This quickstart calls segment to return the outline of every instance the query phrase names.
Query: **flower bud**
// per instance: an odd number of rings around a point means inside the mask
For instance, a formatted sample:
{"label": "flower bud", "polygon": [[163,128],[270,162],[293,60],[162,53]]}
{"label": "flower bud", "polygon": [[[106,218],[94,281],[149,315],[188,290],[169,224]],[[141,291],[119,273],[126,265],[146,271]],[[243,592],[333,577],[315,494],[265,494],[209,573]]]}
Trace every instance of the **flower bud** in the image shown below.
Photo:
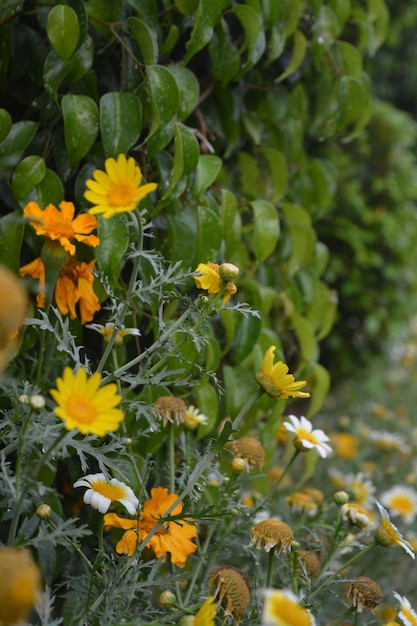
{"label": "flower bud", "polygon": [[41,519],[45,520],[50,518],[52,511],[51,507],[47,504],[43,503],[44,504],[39,505],[36,510],[36,515]]}
{"label": "flower bud", "polygon": [[159,598],[159,603],[161,607],[166,608],[170,608],[175,605],[176,601],[176,597],[174,593],[168,590],[164,590],[161,594]]}
{"label": "flower bud", "polygon": [[333,497],[334,498],[334,502],[339,505],[343,505],[347,503],[349,500],[349,494],[345,491],[341,490],[337,492],[336,492]]}
{"label": "flower bud", "polygon": [[34,395],[29,397],[29,403],[32,408],[36,410],[40,410],[44,408],[46,404],[45,398],[41,395],[40,394],[36,394]]}
{"label": "flower bud", "polygon": [[222,279],[226,281],[233,281],[239,274],[239,268],[235,265],[231,263],[222,263],[219,267],[219,273]]}

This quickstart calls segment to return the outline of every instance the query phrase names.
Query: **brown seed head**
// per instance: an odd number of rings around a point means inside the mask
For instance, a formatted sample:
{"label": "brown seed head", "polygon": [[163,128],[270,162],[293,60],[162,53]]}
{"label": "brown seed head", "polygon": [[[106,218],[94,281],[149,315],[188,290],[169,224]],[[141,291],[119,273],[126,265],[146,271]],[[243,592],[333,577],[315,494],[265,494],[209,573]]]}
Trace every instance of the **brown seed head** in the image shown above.
{"label": "brown seed head", "polygon": [[319,559],[317,555],[313,552],[305,550],[299,550],[298,555],[299,561],[298,572],[312,580],[316,577],[320,569],[321,564]]}
{"label": "brown seed head", "polygon": [[231,445],[233,451],[236,457],[242,458],[247,464],[248,471],[256,466],[262,468],[265,461],[265,453],[263,448],[259,441],[251,437],[243,437],[232,442]]}
{"label": "brown seed head", "polygon": [[344,593],[346,597],[356,609],[358,613],[362,613],[364,609],[368,609],[372,614],[374,609],[383,599],[383,594],[379,585],[371,579],[365,576],[360,576],[348,582],[344,587]]}
{"label": "brown seed head", "polygon": [[243,572],[232,566],[220,566],[214,570],[210,576],[209,583],[209,590],[216,600],[218,607],[223,606],[225,613],[225,617],[232,616],[236,625],[239,624],[242,616],[248,607],[250,599],[250,590],[248,578]]}
{"label": "brown seed head", "polygon": [[162,396],[155,401],[153,405],[155,410],[153,413],[156,417],[162,419],[163,426],[165,426],[169,423],[174,423],[179,426],[184,420],[187,408],[186,404],[182,399],[171,396]]}
{"label": "brown seed head", "polygon": [[258,549],[263,547],[266,552],[268,552],[277,545],[279,549],[277,553],[287,552],[291,549],[291,545],[294,540],[293,530],[285,523],[279,520],[273,519],[268,520],[264,520],[254,525],[251,530],[251,537],[250,546],[255,545]]}

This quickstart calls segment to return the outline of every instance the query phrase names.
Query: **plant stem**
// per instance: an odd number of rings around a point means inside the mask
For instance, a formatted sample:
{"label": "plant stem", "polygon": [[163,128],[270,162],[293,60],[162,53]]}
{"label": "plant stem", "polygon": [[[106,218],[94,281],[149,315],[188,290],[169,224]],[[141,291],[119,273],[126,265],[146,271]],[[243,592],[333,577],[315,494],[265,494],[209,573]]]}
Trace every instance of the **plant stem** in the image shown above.
{"label": "plant stem", "polygon": [[363,556],[373,549],[377,544],[375,540],[355,555],[335,571],[332,575],[327,578],[311,593],[309,597],[309,601],[320,591],[338,576],[342,572],[348,567],[350,566]]}
{"label": "plant stem", "polygon": [[272,587],[271,586],[272,580],[273,568],[275,557],[275,546],[273,546],[269,552],[268,557],[268,564],[266,580],[266,588]]}
{"label": "plant stem", "polygon": [[175,423],[170,424],[169,433],[168,451],[169,459],[169,466],[170,492],[171,494],[175,493]]}

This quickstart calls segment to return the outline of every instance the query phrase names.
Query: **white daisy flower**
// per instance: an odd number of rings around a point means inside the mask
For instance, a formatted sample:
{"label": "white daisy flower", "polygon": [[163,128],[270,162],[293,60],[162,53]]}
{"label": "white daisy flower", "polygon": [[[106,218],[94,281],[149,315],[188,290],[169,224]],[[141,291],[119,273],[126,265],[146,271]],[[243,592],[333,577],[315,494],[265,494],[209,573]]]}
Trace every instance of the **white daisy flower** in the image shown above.
{"label": "white daisy flower", "polygon": [[184,418],[183,423],[186,428],[190,430],[194,430],[200,425],[205,425],[208,423],[208,419],[205,415],[201,414],[197,408],[192,405],[189,405],[186,410]]}
{"label": "white daisy flower", "polygon": [[285,428],[289,431],[295,433],[294,445],[301,451],[306,451],[309,449],[315,448],[323,459],[333,450],[327,443],[329,441],[329,437],[322,430],[318,429],[313,430],[313,426],[311,422],[303,416],[299,418],[293,415],[289,415],[288,418],[291,422],[284,422]]}
{"label": "white daisy flower", "polygon": [[377,501],[376,502],[377,506],[381,515],[381,523],[375,533],[375,539],[380,546],[389,547],[393,545],[399,545],[415,560],[415,554],[411,545],[403,536],[397,528],[391,521],[387,510]]}
{"label": "white daisy flower", "polygon": [[410,524],[414,522],[417,514],[417,491],[410,486],[396,485],[382,494],[380,500],[383,505],[388,508],[389,512],[393,516],[401,517],[405,523]]}
{"label": "white daisy flower", "polygon": [[[88,328],[94,330],[102,335],[104,340],[108,342],[112,336],[115,329],[115,325],[111,323],[107,323],[103,325],[95,323],[91,323],[89,324],[85,324],[85,328]],[[122,342],[124,337],[128,335],[136,336],[140,336],[140,330],[136,328],[126,328],[122,326],[117,327],[117,332],[115,340],[115,345],[120,345]]]}
{"label": "white daisy flower", "polygon": [[112,502],[118,502],[122,504],[131,515],[135,515],[139,502],[132,489],[122,482],[114,478],[107,480],[103,473],[97,473],[88,475],[76,481],[73,486],[76,487],[87,487],[83,497],[84,502],[103,514],[108,511]]}
{"label": "white daisy flower", "polygon": [[417,626],[417,615],[411,605],[409,601],[406,597],[401,595],[394,591],[393,590],[393,594],[400,604],[400,611],[398,615],[404,625],[405,626]]}

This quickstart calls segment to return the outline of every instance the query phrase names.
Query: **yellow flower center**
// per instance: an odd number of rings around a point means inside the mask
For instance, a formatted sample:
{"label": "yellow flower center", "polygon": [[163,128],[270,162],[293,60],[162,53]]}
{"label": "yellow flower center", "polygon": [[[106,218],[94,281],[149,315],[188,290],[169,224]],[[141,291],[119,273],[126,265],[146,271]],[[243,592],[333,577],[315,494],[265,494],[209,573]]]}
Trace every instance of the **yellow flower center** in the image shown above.
{"label": "yellow flower center", "polygon": [[388,541],[387,540],[387,545],[391,545],[396,544],[400,541],[400,538],[398,532],[391,523],[386,520],[387,519],[382,519],[381,524],[381,526],[386,537]]}
{"label": "yellow flower center", "polygon": [[82,396],[75,395],[70,397],[67,403],[67,411],[73,420],[79,423],[88,424],[92,422],[96,419],[97,415],[96,409],[93,403],[89,399]]}
{"label": "yellow flower center", "polygon": [[137,198],[137,187],[133,185],[130,181],[124,180],[126,181],[119,181],[118,183],[114,183],[108,193],[108,203],[110,207],[115,208],[121,208],[130,207],[136,204]]}
{"label": "yellow flower center", "polygon": [[399,494],[390,499],[390,506],[394,509],[400,514],[405,515],[412,513],[414,509],[413,504],[410,499],[406,495]]}
{"label": "yellow flower center", "polygon": [[125,489],[121,486],[117,485],[112,485],[104,481],[97,481],[93,483],[92,488],[94,491],[113,501],[120,500],[126,497],[126,493]]}
{"label": "yellow flower center", "polygon": [[281,594],[277,594],[270,598],[268,614],[275,619],[275,624],[278,626],[311,626],[311,619],[309,614],[306,609],[296,604],[290,599]]}
{"label": "yellow flower center", "polygon": [[297,438],[301,443],[304,439],[304,441],[308,441],[314,444],[320,443],[316,436],[312,433],[307,431],[307,430],[301,428],[297,430]]}

